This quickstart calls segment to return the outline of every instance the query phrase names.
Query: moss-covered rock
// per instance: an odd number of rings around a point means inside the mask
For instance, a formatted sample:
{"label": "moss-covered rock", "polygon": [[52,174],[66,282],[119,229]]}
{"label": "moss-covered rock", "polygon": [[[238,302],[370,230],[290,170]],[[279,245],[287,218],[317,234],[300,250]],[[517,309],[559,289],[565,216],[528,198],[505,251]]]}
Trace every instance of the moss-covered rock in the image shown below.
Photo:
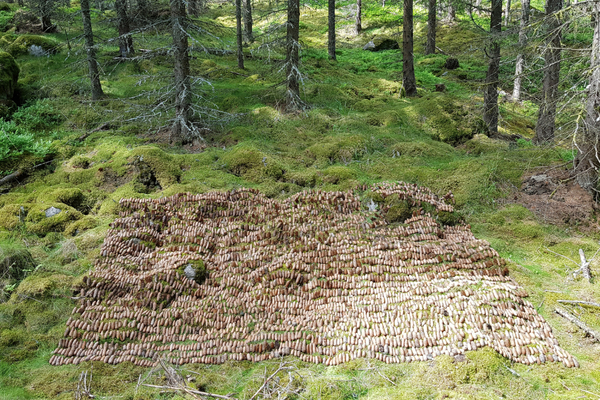
{"label": "moss-covered rock", "polygon": [[193,279],[196,283],[201,284],[205,281],[208,276],[208,271],[203,261],[204,260],[189,260],[189,262],[179,267],[178,272],[184,276],[188,279]]}
{"label": "moss-covered rock", "polygon": [[59,42],[49,37],[37,35],[25,34],[17,37],[17,38],[7,49],[10,54],[14,56],[24,54],[26,54],[31,46],[36,46],[40,47],[45,51],[49,53],[53,54],[57,52],[60,46]]}
{"label": "moss-covered rock", "polygon": [[307,170],[287,172],[285,175],[285,180],[290,183],[295,184],[299,186],[306,187],[314,187],[316,183],[317,179],[317,174],[316,170],[310,169],[305,169]]}
{"label": "moss-covered rock", "polygon": [[68,225],[64,231],[65,236],[74,236],[78,235],[87,230],[97,227],[99,223],[97,219],[91,216],[84,216],[84,217]]}
{"label": "moss-covered rock", "polygon": [[408,142],[401,142],[397,143],[392,146],[392,156],[399,157],[399,156],[418,157],[443,158],[455,153],[456,151],[453,147],[446,143],[435,141],[422,142],[418,141],[412,141]]}
{"label": "moss-covered rock", "polygon": [[[82,214],[74,208],[63,203],[55,202],[51,202],[47,203],[36,203],[30,210],[26,218],[26,227],[28,231],[40,235],[45,235],[50,232],[62,232],[68,224],[81,218]],[[60,209],[60,212],[55,211]]]}
{"label": "moss-covered rock", "polygon": [[484,153],[497,151],[508,150],[509,144],[505,141],[490,138],[483,134],[477,134],[471,139],[467,141],[464,145],[466,150],[470,153],[479,155]]}
{"label": "moss-covered rock", "polygon": [[0,100],[7,101],[13,99],[20,71],[19,67],[13,57],[8,53],[0,50]]}
{"label": "moss-covered rock", "polygon": [[50,294],[56,288],[65,286],[69,286],[72,279],[71,277],[61,274],[42,273],[44,274],[37,274],[31,275],[26,278],[20,283],[12,297],[17,298],[20,296],[34,297],[35,298],[44,297]]}

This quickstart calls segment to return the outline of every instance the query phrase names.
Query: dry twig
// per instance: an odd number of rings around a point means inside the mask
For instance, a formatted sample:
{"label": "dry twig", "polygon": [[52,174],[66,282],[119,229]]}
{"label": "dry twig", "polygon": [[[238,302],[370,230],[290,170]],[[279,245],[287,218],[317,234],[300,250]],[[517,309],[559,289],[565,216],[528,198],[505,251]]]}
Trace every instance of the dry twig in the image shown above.
{"label": "dry twig", "polygon": [[559,308],[555,308],[555,312],[561,316],[574,324],[591,336],[595,341],[600,341],[600,334],[589,327],[583,322],[576,317],[565,310]]}

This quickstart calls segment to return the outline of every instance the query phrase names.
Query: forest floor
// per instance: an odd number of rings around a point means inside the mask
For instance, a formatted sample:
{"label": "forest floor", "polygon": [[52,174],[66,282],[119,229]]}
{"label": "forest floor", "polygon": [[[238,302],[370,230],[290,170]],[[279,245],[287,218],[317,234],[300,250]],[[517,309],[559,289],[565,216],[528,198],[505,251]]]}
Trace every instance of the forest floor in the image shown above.
{"label": "forest floor", "polygon": [[[27,250],[35,260],[24,269],[25,277],[2,281],[0,312],[0,399],[72,399],[84,373],[92,377],[89,391],[99,399],[179,398],[163,390],[138,385],[140,379],[164,385],[165,373],[124,363],[117,365],[93,363],[55,367],[47,363],[65,331],[65,324],[75,304],[72,290],[92,268],[110,224],[118,216],[121,198],[158,198],[182,192],[199,193],[245,187],[256,188],[270,198],[285,198],[304,190],[344,190],[384,181],[403,181],[426,186],[441,197],[452,190],[456,209],[478,238],[486,240],[507,261],[511,276],[529,293],[529,300],[549,323],[561,346],[578,360],[581,368],[566,368],[562,364],[526,365],[511,362],[490,349],[468,352],[464,358],[441,357],[425,362],[386,364],[365,358],[333,367],[305,363],[287,356],[285,367],[266,388],[275,394],[288,384],[299,393],[288,398],[325,399],[390,399],[481,398],[567,399],[600,397],[600,345],[554,311],[563,306],[591,327],[600,330],[600,309],[564,304],[557,300],[582,300],[600,303],[600,280],[589,283],[572,274],[578,269],[580,248],[588,257],[593,275],[600,274],[599,235],[595,202],[570,179],[569,168],[574,154],[566,134],[552,148],[531,145],[537,113],[534,96],[515,103],[500,96],[500,132],[520,135],[522,139],[509,143],[481,136],[482,89],[486,70],[483,34],[466,18],[439,26],[438,46],[445,54],[423,55],[427,13],[417,9],[415,28],[415,67],[420,96],[408,99],[401,96],[401,51],[369,52],[361,49],[373,36],[397,36],[402,19],[399,4],[364,3],[364,34],[352,36],[351,2],[340,2],[338,62],[326,59],[326,9],[319,5],[301,8],[302,70],[306,75],[301,95],[310,107],[294,116],[280,112],[283,95],[280,48],[258,49],[271,35],[268,28],[283,21],[283,13],[266,13],[267,5],[257,4],[257,42],[246,49],[246,69],[239,70],[234,54],[212,55],[202,48],[234,48],[230,4],[210,7],[196,23],[217,31],[192,42],[192,73],[199,78],[195,102],[204,137],[187,146],[171,146],[166,129],[172,110],[155,108],[167,88],[173,63],[161,49],[169,45],[168,26],[133,37],[141,57],[131,61],[117,60],[112,11],[94,13],[94,27],[100,40],[99,50],[105,99],[90,102],[86,66],[79,37],[81,31],[76,7],[62,9],[58,32],[42,37],[59,45],[58,52],[39,58],[13,45],[22,35],[9,29],[0,36],[0,48],[13,51],[21,69],[18,92],[23,104],[1,124],[2,176],[27,167],[29,178],[0,190],[0,253],[5,254]],[[281,365],[279,360],[255,363],[244,361],[213,365],[185,365],[179,370],[195,389],[248,400]],[[515,48],[506,47],[501,73],[501,90],[510,91]],[[17,7],[11,3],[0,15],[0,23],[8,27]],[[564,37],[572,48],[588,46],[587,35]],[[449,55],[459,58],[460,68],[449,71],[443,66]],[[32,145],[21,155],[16,155],[16,138]],[[52,220],[43,214],[51,206],[64,211]],[[564,113],[557,120],[566,127],[574,114]],[[535,71],[525,89],[535,95]],[[445,84],[446,92],[435,92],[435,84]]]}

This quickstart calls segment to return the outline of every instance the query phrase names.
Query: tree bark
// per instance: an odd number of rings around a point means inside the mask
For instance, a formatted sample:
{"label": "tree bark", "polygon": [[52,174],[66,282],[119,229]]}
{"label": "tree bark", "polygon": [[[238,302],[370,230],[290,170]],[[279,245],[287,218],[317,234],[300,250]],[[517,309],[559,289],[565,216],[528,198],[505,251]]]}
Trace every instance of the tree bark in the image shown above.
{"label": "tree bark", "polygon": [[504,18],[504,26],[508,26],[510,20],[510,16],[511,0],[507,0],[506,2],[506,6]]}
{"label": "tree bark", "polygon": [[39,9],[40,21],[42,25],[42,31],[48,33],[56,31],[56,26],[52,24],[51,17],[54,10],[54,0],[38,0]]}
{"label": "tree bark", "polygon": [[336,60],[336,56],[335,52],[336,46],[336,32],[335,9],[335,0],[328,0],[328,54],[330,59]]}
{"label": "tree bark", "polygon": [[244,11],[243,15],[244,19],[244,26],[245,40],[250,43],[254,43],[253,30],[253,26],[252,7],[251,0],[244,0]]}
{"label": "tree bark", "polygon": [[488,48],[488,54],[489,60],[488,69],[485,82],[484,103],[484,108],[483,119],[488,131],[488,135],[492,136],[498,134],[498,93],[497,89],[498,85],[500,61],[500,40],[502,16],[502,0],[492,0],[492,4],[490,24],[490,30],[491,42]]}
{"label": "tree bark", "polygon": [[362,0],[357,0],[357,10],[356,14],[355,25],[356,35],[360,35],[362,31]]}
{"label": "tree bark", "polygon": [[600,163],[599,159],[600,155],[598,151],[600,138],[600,4],[592,3],[592,19],[595,23],[592,44],[592,51],[590,65],[592,72],[589,81],[586,106],[586,115],[582,132],[576,132],[574,140],[578,152],[575,161],[575,167],[576,179],[580,186],[590,192],[597,196],[598,170]]}
{"label": "tree bark", "polygon": [[546,5],[546,17],[547,37],[546,42],[545,65],[542,90],[542,96],[536,128],[535,142],[540,144],[552,142],[554,137],[556,110],[556,104],[558,100],[558,89],[560,68],[561,52],[561,22],[559,17],[556,13],[562,8],[562,0],[547,0]]}
{"label": "tree bark", "polygon": [[436,0],[429,0],[428,5],[428,20],[427,24],[428,26],[427,37],[427,41],[426,45],[425,54],[435,54],[436,48],[436,35],[437,13],[437,4]]}
{"label": "tree bark", "polygon": [[183,0],[170,0],[170,6],[172,30],[174,57],[175,101],[175,118],[171,138],[186,144],[191,139],[190,135],[191,131],[190,126],[191,102],[192,92],[191,92],[190,69],[188,47],[188,37],[186,31],[186,21],[185,6]]}
{"label": "tree bark", "polygon": [[104,95],[99,78],[99,70],[95,51],[93,33],[90,14],[89,0],[81,0],[81,7],[83,26],[89,72],[91,82],[92,94],[92,100],[100,99]]}
{"label": "tree bark", "polygon": [[198,5],[198,1],[196,0],[188,0],[188,14],[192,16],[197,17],[199,14]]}
{"label": "tree bark", "polygon": [[126,0],[115,0],[115,6],[117,13],[118,22],[119,44],[119,48],[120,56],[124,58],[131,56],[134,52],[132,36],[130,34],[130,30],[129,17],[127,13],[127,5]]}
{"label": "tree bark", "polygon": [[286,48],[286,84],[287,88],[286,99],[286,107],[287,111],[292,112],[299,110],[302,105],[300,98],[299,83],[300,85],[299,58],[299,22],[300,18],[299,7],[299,0],[288,0],[288,16],[287,25]]}
{"label": "tree bark", "polygon": [[242,22],[242,7],[241,0],[236,0],[235,5],[236,3],[236,24],[237,48],[238,68],[244,69],[243,41]]}
{"label": "tree bark", "polygon": [[515,73],[513,92],[513,101],[519,101],[521,96],[521,90],[522,76],[525,62],[523,53],[526,45],[527,45],[527,25],[529,24],[530,8],[530,0],[522,0],[522,12],[520,24],[518,45],[520,50],[516,60]]}
{"label": "tree bark", "polygon": [[416,81],[414,70],[413,43],[413,0],[404,0],[403,15],[403,86],[406,96],[414,96],[417,94]]}

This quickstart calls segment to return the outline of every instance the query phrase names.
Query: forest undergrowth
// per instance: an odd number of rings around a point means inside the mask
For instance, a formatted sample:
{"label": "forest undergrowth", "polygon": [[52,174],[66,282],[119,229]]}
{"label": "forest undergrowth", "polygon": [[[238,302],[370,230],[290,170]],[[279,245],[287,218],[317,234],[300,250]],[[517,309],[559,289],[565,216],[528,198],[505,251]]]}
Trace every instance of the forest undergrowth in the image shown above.
{"label": "forest undergrowth", "polygon": [[[233,7],[230,3],[211,4],[196,21],[202,26],[216,25],[213,36],[201,35],[192,42],[191,74],[200,78],[196,102],[205,111],[197,117],[203,137],[183,146],[170,144],[166,122],[171,116],[154,108],[173,67],[168,55],[158,50],[169,46],[169,38],[159,29],[136,33],[137,58],[125,61],[118,58],[113,11],[95,12],[93,21],[100,44],[101,81],[106,97],[91,102],[77,5],[62,9],[58,32],[44,35],[36,42],[53,50],[41,56],[22,50],[24,39],[9,26],[17,4],[0,7],[0,25],[5,22],[7,31],[0,34],[0,47],[12,53],[20,66],[17,108],[6,110],[0,124],[0,169],[2,177],[27,168],[30,177],[0,193],[0,260],[9,254],[24,265],[21,276],[3,279],[0,288],[0,399],[73,399],[83,371],[91,375],[91,393],[102,399],[147,399],[180,397],[138,384],[142,378],[161,386],[164,375],[127,363],[116,365],[93,363],[55,367],[48,364],[75,303],[71,289],[91,270],[110,222],[117,217],[120,198],[159,198],[181,192],[199,193],[245,187],[256,188],[269,197],[284,198],[304,190],[351,190],[361,185],[385,181],[406,181],[428,187],[441,196],[452,190],[456,208],[478,238],[487,240],[508,263],[511,276],[529,292],[529,300],[549,323],[561,346],[577,358],[581,368],[565,368],[562,364],[524,365],[513,363],[489,349],[471,352],[462,360],[444,356],[428,361],[389,365],[365,358],[334,367],[304,363],[292,357],[268,389],[290,388],[286,398],[323,399],[497,399],[567,399],[600,397],[600,345],[553,311],[558,306],[567,308],[595,330],[600,329],[599,308],[561,304],[557,300],[581,300],[599,303],[600,283],[573,277],[581,248],[590,259],[600,247],[595,209],[585,218],[554,225],[516,200],[524,176],[567,170],[574,154],[566,137],[550,148],[531,144],[537,115],[535,73],[525,85],[530,97],[516,103],[501,95],[499,132],[521,137],[510,143],[483,136],[481,113],[486,65],[483,54],[484,35],[465,17],[439,26],[438,47],[446,54],[424,55],[426,10],[415,9],[415,68],[419,96],[406,99],[402,93],[402,51],[363,52],[362,46],[375,36],[401,37],[402,3],[364,2],[364,32],[358,37],[352,33],[351,2],[339,1],[337,62],[327,59],[327,5],[314,1],[301,7],[301,65],[304,78],[301,97],[310,107],[294,115],[282,112],[283,78],[277,61],[285,56],[275,44],[266,46],[273,24],[282,23],[283,13],[267,14],[270,4],[257,1],[255,13],[256,42],[245,47],[245,70],[238,69],[235,54],[212,54],[207,48],[234,49]],[[281,365],[280,361],[253,363],[244,361],[213,365],[185,365],[180,372],[198,390],[248,400]],[[509,93],[514,48],[503,49],[502,89]],[[566,37],[572,48],[589,44],[590,35],[583,26],[580,34]],[[459,58],[460,67],[449,71],[444,65],[448,56]],[[574,116],[567,109],[557,117],[568,127]],[[47,218],[44,213],[50,206],[63,210],[57,217]],[[600,256],[591,261],[592,274],[600,275]],[[435,91],[438,84],[446,85],[443,92]]]}

